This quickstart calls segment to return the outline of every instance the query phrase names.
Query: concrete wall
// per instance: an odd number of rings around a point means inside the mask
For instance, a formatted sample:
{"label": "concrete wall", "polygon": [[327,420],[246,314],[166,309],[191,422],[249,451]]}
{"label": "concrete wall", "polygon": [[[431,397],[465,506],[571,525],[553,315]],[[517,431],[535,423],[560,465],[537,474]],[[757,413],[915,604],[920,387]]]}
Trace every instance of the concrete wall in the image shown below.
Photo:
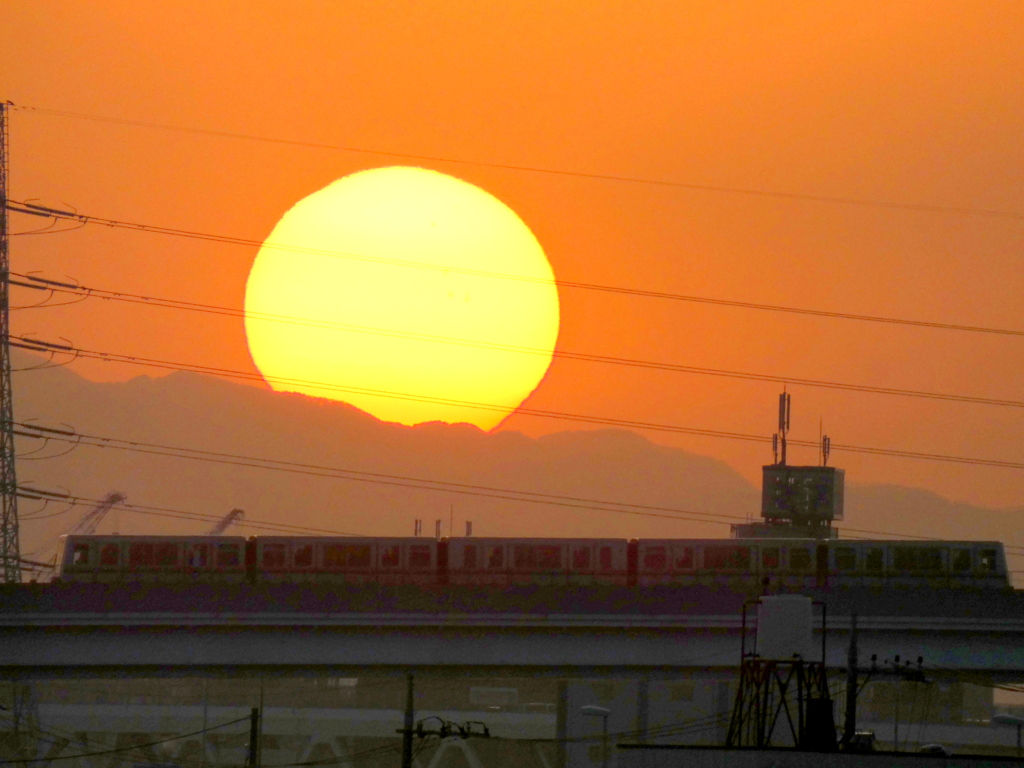
{"label": "concrete wall", "polygon": [[619,749],[617,768],[918,768],[1005,768],[1024,765],[1024,761],[1012,758],[980,757],[939,757],[909,753],[864,755],[860,754],[820,753],[779,750],[731,750],[699,747],[679,748],[650,747],[643,749]]}

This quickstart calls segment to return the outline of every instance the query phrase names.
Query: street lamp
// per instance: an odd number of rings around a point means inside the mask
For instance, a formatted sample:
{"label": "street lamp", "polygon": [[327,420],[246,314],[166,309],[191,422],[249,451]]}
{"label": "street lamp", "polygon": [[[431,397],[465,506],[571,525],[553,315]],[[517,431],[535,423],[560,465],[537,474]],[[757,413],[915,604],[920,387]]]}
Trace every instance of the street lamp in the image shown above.
{"label": "street lamp", "polygon": [[608,718],[611,713],[609,709],[603,707],[592,705],[581,706],[581,713],[585,715],[598,717],[602,717],[602,768],[607,768],[608,764]]}
{"label": "street lamp", "polygon": [[1022,756],[1022,726],[1024,726],[1024,718],[1008,714],[995,714],[990,718],[993,724],[1012,726],[1016,727],[1017,731],[1017,737],[1016,744],[1018,757]]}

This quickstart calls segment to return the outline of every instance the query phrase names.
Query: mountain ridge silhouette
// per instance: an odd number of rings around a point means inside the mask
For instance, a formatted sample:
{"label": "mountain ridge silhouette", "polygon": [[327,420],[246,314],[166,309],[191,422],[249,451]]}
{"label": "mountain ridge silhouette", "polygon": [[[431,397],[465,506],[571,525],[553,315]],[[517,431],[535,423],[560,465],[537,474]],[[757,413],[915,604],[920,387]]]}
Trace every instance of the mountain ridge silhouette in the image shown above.
{"label": "mountain ridge silhouette", "polygon": [[[623,429],[571,430],[532,438],[511,430],[486,433],[469,424],[426,423],[412,427],[382,422],[353,406],[293,393],[282,393],[194,373],[176,372],[161,377],[141,376],[119,383],[90,382],[66,367],[17,372],[14,379],[14,419],[54,427],[65,424],[85,434],[411,478],[666,508],[685,513],[726,515],[741,519],[759,516],[760,493],[735,470],[717,459],[654,443],[645,436]],[[423,534],[432,535],[438,519],[444,535],[463,535],[468,519],[476,536],[728,537],[728,524],[556,506],[353,480],[344,480],[81,446],[61,457],[35,460],[66,448],[55,443],[27,456],[40,442],[17,437],[19,482],[95,500],[116,489],[133,503],[219,516],[241,506],[249,519],[369,535],[412,535],[414,520],[423,520]],[[841,536],[868,536],[844,528],[956,539],[999,539],[1011,543],[1024,518],[1024,509],[993,509],[952,501],[926,490],[895,485],[859,485],[847,478],[846,520],[839,524]],[[87,509],[22,502],[22,552],[45,555]],[[151,516],[125,511],[108,515],[98,532],[147,533],[204,533],[213,523]],[[42,359],[19,351],[14,368],[28,368]],[[266,531],[235,529],[247,534]]]}

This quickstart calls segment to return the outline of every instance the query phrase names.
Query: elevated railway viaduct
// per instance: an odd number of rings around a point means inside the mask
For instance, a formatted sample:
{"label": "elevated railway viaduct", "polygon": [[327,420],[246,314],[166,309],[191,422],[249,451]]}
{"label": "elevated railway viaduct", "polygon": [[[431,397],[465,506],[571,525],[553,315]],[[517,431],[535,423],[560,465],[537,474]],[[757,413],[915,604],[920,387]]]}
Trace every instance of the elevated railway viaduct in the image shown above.
{"label": "elevated railway viaduct", "polygon": [[[729,668],[738,665],[743,605],[756,597],[714,587],[526,587],[494,588],[349,585],[317,589],[294,584],[252,586],[245,584],[176,586],[138,583],[126,585],[59,584],[4,587],[0,594],[0,670],[9,675],[172,675],[255,671],[338,675],[431,670],[447,674],[546,675],[571,678],[631,674],[671,676],[681,669]],[[924,659],[929,666],[1017,679],[1024,673],[1024,592],[1012,590],[837,589],[804,591],[824,606],[828,666],[845,669],[851,615],[858,615],[860,657]]]}
{"label": "elevated railway viaduct", "polygon": [[[419,712],[487,721],[507,744],[520,739],[518,758],[492,758],[500,764],[589,765],[599,724],[580,714],[580,706],[597,703],[611,710],[609,730],[631,740],[717,742],[723,736],[739,659],[743,606],[757,596],[708,587],[520,587],[501,589],[356,585],[317,589],[294,584],[241,585],[59,584],[6,587],[0,590],[0,674],[8,680],[36,685],[39,718],[112,744],[127,735],[182,732],[258,704],[255,691],[274,688],[267,681],[330,685],[368,690],[371,682],[390,682],[391,700],[302,704],[268,698],[266,728],[282,751],[274,764],[301,762],[319,754],[357,754],[367,738],[388,739],[400,715],[405,674],[413,674],[423,695],[442,683],[448,691],[464,689],[458,702],[418,699]],[[852,616],[856,613],[861,664],[922,657],[926,676],[945,690],[967,682],[977,686],[1024,681],[1024,592],[991,589],[887,590],[837,588],[806,592],[825,607],[826,659],[840,682],[845,668]],[[995,743],[1007,735],[987,725],[985,704],[971,713],[961,700],[929,727],[932,740]],[[214,703],[181,693],[176,681],[233,681],[249,692],[238,700]],[[241,741],[212,735],[197,747],[210,762],[242,763]],[[123,700],[82,698],[80,686],[130,681],[149,681]],[[876,724],[882,738],[900,740],[898,720],[893,735],[888,721]],[[912,705],[904,703],[903,739],[911,738]],[[457,745],[479,759],[496,745]],[[539,693],[511,693],[528,687],[544,680]],[[918,712],[917,739],[926,735]]]}

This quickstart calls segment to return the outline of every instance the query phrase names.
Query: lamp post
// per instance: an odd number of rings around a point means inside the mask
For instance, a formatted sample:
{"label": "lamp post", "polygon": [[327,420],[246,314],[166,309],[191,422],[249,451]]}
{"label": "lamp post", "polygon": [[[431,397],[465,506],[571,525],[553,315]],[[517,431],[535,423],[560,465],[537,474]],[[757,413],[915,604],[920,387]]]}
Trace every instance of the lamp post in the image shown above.
{"label": "lamp post", "polygon": [[1017,756],[1022,757],[1022,726],[1024,726],[1024,718],[1008,714],[996,714],[991,717],[992,724],[1004,725],[1016,727],[1017,731],[1016,738]]}
{"label": "lamp post", "polygon": [[581,713],[585,715],[598,717],[602,717],[602,768],[607,768],[608,764],[608,718],[611,713],[609,709],[603,707],[592,705],[581,706]]}

